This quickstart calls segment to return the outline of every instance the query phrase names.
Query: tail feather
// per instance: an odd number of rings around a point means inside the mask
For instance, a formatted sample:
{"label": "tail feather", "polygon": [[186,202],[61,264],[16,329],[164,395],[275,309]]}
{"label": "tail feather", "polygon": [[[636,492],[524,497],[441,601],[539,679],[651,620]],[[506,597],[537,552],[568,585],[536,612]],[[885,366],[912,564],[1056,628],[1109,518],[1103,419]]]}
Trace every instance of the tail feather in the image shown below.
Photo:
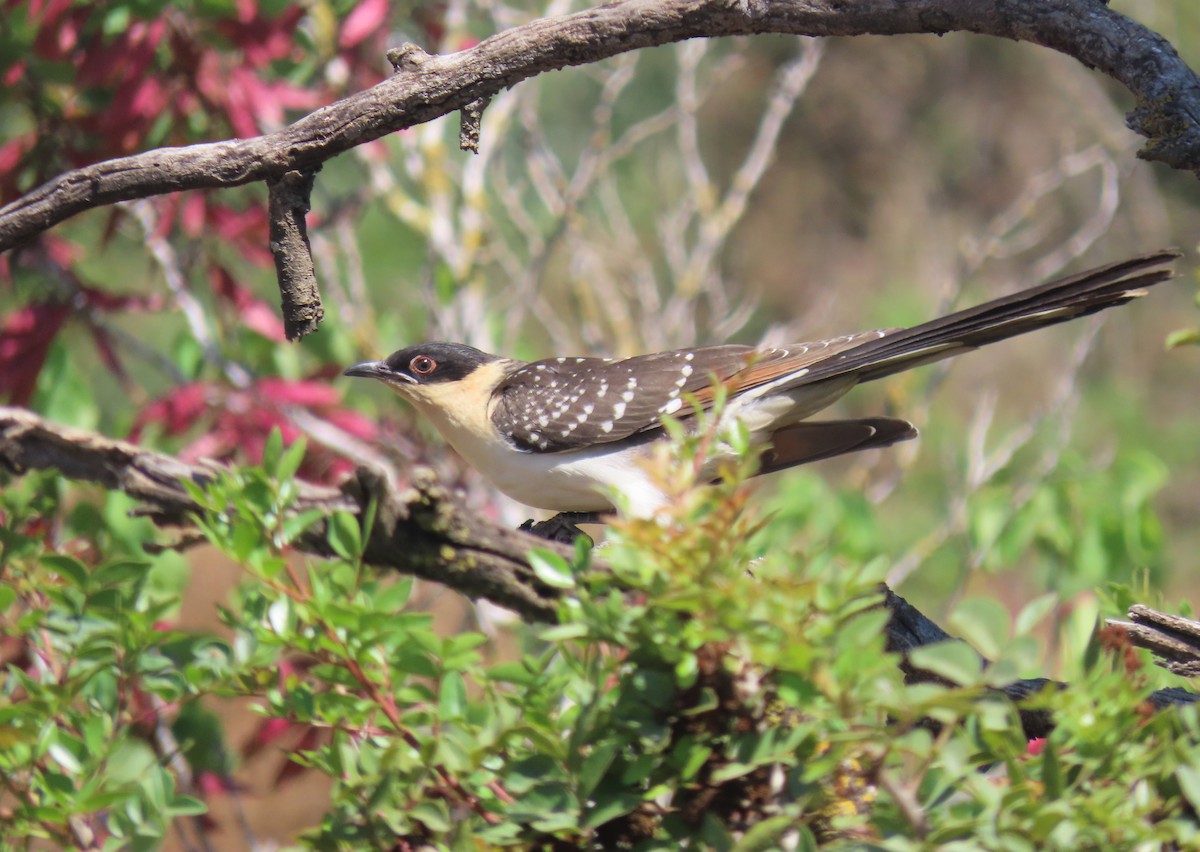
{"label": "tail feather", "polygon": [[886,447],[898,442],[918,437],[916,428],[908,421],[886,417],[873,417],[851,420],[821,421],[801,421],[775,431],[771,436],[771,447],[764,453],[759,473],[763,474],[856,451]]}
{"label": "tail feather", "polygon": [[1173,277],[1169,263],[1181,255],[1177,251],[1165,250],[1060,279],[905,329],[896,331],[848,350],[810,370],[796,384],[807,384],[854,372],[860,381],[870,381],[1033,330],[1091,314],[1145,295],[1146,289]]}

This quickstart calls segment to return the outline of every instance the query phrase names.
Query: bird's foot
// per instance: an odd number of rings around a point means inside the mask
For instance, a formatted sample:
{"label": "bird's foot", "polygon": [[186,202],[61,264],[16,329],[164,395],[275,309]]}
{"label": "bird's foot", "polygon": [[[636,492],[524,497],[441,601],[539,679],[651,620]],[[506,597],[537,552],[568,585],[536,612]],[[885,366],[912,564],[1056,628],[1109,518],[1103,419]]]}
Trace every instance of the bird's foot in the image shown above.
{"label": "bird's foot", "polygon": [[519,529],[548,540],[572,546],[578,537],[586,539],[589,544],[593,543],[592,538],[579,529],[577,524],[586,523],[601,523],[600,513],[590,512],[564,512],[544,521],[536,522],[531,519],[522,524]]}

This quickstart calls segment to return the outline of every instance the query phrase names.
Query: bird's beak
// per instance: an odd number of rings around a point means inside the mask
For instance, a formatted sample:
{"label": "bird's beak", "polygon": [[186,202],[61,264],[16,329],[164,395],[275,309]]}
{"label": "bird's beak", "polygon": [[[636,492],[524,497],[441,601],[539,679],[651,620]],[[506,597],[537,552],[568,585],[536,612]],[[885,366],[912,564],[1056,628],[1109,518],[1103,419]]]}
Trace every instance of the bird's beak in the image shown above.
{"label": "bird's beak", "polygon": [[371,378],[380,380],[389,383],[415,383],[414,379],[402,373],[398,373],[390,369],[384,361],[366,361],[353,365],[344,371],[344,376]]}

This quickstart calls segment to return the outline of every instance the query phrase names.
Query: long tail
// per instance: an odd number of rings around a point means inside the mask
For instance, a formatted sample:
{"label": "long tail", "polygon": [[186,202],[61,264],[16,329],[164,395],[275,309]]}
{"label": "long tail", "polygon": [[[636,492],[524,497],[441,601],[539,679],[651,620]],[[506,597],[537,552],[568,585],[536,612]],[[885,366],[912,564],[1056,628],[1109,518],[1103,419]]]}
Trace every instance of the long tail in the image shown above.
{"label": "long tail", "polygon": [[888,417],[871,417],[852,420],[818,421],[803,421],[786,426],[772,433],[770,446],[763,456],[759,474],[764,474],[857,451],[887,447],[899,442],[915,438],[918,434],[916,427],[907,421]]}
{"label": "long tail", "polygon": [[1078,318],[1121,304],[1144,295],[1147,288],[1174,277],[1170,265],[1181,254],[1174,250],[1164,250],[1060,279],[905,329],[901,329],[853,348],[814,367],[796,382],[797,386],[855,372],[860,382],[880,378],[1033,330]]}

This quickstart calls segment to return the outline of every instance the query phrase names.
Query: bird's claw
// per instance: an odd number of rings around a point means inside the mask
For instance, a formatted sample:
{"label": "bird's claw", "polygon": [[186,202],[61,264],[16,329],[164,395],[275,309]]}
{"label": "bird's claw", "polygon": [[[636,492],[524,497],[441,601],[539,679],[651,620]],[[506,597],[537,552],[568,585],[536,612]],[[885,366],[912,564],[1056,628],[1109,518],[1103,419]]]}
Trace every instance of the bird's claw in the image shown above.
{"label": "bird's claw", "polygon": [[598,519],[595,513],[579,512],[565,512],[556,515],[548,520],[537,522],[531,519],[523,523],[518,529],[548,540],[572,546],[578,537],[583,537],[590,544],[594,543],[591,537],[578,528],[577,524],[584,523],[597,523]]}

